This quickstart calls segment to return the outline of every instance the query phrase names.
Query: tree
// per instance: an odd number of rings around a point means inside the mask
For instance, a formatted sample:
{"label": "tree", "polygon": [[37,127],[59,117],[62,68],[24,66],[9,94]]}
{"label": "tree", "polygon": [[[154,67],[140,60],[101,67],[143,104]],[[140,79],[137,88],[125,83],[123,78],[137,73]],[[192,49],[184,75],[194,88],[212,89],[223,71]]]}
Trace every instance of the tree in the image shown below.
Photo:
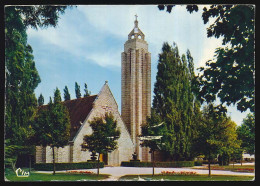
{"label": "tree", "polygon": [[[200,76],[201,84],[201,88],[200,92],[201,100],[209,102],[214,101],[218,97],[223,105],[225,103],[228,105],[233,104],[237,104],[237,109],[242,112],[248,109],[252,112],[254,112],[255,88],[254,84],[255,78],[254,55],[255,13],[255,6],[251,5],[211,5],[209,9],[204,6],[202,17],[204,21],[204,24],[208,23],[210,18],[215,18],[215,21],[207,29],[207,37],[214,37],[218,38],[222,35],[222,44],[226,46],[215,49],[215,59],[206,62],[206,67],[201,67],[200,70],[204,73]],[[159,5],[158,8],[163,11],[166,6],[168,13],[172,12],[173,5]],[[187,5],[187,9],[190,13],[194,11],[198,11],[198,5]]]}
{"label": "tree", "polygon": [[198,127],[198,136],[196,139],[195,147],[197,151],[203,154],[207,157],[208,161],[209,172],[209,176],[211,176],[211,169],[210,167],[212,159],[216,157],[218,154],[222,155],[226,154],[230,155],[234,149],[238,148],[236,141],[236,132],[235,123],[228,118],[222,113],[218,111],[218,107],[214,106],[212,102],[203,108],[201,121]]}
{"label": "tree", "polygon": [[66,101],[71,99],[70,96],[70,94],[67,86],[65,86],[64,91],[64,100]]}
{"label": "tree", "polygon": [[44,98],[42,94],[40,94],[40,96],[38,98],[38,106],[42,106],[44,103]]}
{"label": "tree", "polygon": [[155,112],[152,108],[151,112],[151,116],[148,116],[147,118],[147,122],[141,126],[141,135],[140,137],[142,142],[140,145],[143,147],[149,147],[152,158],[153,166],[153,174],[152,174],[154,177],[154,166],[155,162],[154,155],[155,151],[162,149],[160,148],[161,142],[159,141],[164,133],[166,128],[161,121],[161,119],[159,115],[155,113]]}
{"label": "tree", "polygon": [[117,129],[117,121],[116,121],[111,113],[110,114],[106,113],[104,117],[95,117],[90,123],[93,133],[89,135],[85,135],[83,139],[83,142],[81,146],[83,151],[89,150],[88,151],[94,153],[92,152],[98,153],[98,164],[97,175],[99,175],[99,166],[100,154],[106,154],[113,151],[118,148],[116,139],[117,141],[118,137],[119,139],[120,133],[119,129]]}
{"label": "tree", "polygon": [[[66,5],[62,8],[59,6],[47,6],[42,5],[38,6],[6,6],[5,9],[5,79],[6,77],[5,86],[6,95],[5,93],[5,149],[12,147],[13,151],[19,154],[7,153],[6,159],[11,155],[10,159],[12,159],[16,162],[18,155],[23,152],[18,149],[31,149],[27,146],[30,145],[30,138],[34,135],[34,131],[32,129],[32,124],[37,111],[37,99],[34,93],[35,89],[41,81],[37,69],[36,69],[33,55],[33,51],[31,47],[27,42],[27,38],[26,29],[30,26],[34,28],[52,26],[56,26],[57,24],[59,12],[64,12]],[[14,147],[18,147],[15,151]]]}
{"label": "tree", "polygon": [[64,14],[66,9],[72,6],[61,6],[41,5],[35,5],[33,6],[10,6],[6,7],[6,9],[11,8],[15,10],[22,19],[23,24],[26,28],[30,26],[31,27],[35,29],[41,28],[45,28],[49,26],[57,27],[58,21],[60,14]]}
{"label": "tree", "polygon": [[250,113],[250,115],[249,113],[245,119],[244,118],[242,124],[237,129],[238,137],[242,142],[241,147],[248,153],[252,155],[253,154],[255,154],[255,115],[254,113]]}
{"label": "tree", "polygon": [[77,100],[78,98],[82,98],[81,97],[80,87],[77,82],[75,82],[75,92]]}
{"label": "tree", "polygon": [[68,143],[70,135],[70,121],[68,109],[61,102],[61,97],[60,92],[58,88],[57,87],[54,93],[54,96],[53,103],[51,97],[49,104],[46,106],[41,106],[39,109],[38,114],[35,120],[35,124],[33,125],[36,132],[35,135],[35,141],[37,145],[41,145],[45,147],[49,145],[52,149],[53,155],[53,174],[55,174],[55,148],[64,147]]}
{"label": "tree", "polygon": [[84,86],[85,86],[84,92],[85,91],[84,97],[90,96],[91,95],[91,91],[88,91],[87,84],[85,82]]}
{"label": "tree", "polygon": [[167,43],[163,43],[162,52],[159,56],[158,69],[154,90],[153,109],[161,118],[166,124],[167,129],[162,138],[162,143],[164,143],[162,150],[167,152],[175,160],[192,159],[191,149],[192,143],[192,138],[194,131],[194,127],[195,121],[191,122],[194,115],[194,105],[196,93],[195,90],[195,85],[193,88],[191,82],[194,81],[193,60],[188,50],[187,55],[187,61],[185,55],[179,56],[178,46],[174,43],[172,47]]}
{"label": "tree", "polygon": [[223,142],[226,142],[220,148],[218,152],[220,163],[220,165],[229,165],[231,159],[233,159],[233,163],[234,161],[235,154],[239,151],[237,150],[240,149],[240,140],[238,140],[237,136],[236,127],[237,129],[236,123],[229,118],[227,118],[223,121],[225,121],[224,126],[225,126],[224,130],[224,134],[220,137]]}

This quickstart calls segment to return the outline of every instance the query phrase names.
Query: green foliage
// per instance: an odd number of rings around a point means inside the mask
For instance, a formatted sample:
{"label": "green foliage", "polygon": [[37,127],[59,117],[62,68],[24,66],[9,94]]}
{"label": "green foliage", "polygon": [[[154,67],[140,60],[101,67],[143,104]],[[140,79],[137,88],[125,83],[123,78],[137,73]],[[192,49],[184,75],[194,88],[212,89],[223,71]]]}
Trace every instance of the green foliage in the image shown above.
{"label": "green foliage", "polygon": [[[156,167],[193,167],[194,165],[194,161],[175,161],[173,162],[155,162],[154,165]],[[121,161],[121,166],[126,167],[152,167],[153,165],[153,163],[151,162],[143,162],[133,161],[127,162],[123,161],[122,163]]]}
{"label": "green foliage", "polygon": [[70,100],[71,99],[69,91],[67,86],[65,86],[64,91],[64,101]]}
{"label": "green foliage", "polygon": [[[30,146],[33,143],[31,139],[34,135],[34,131],[32,127],[37,110],[37,99],[34,93],[34,91],[40,82],[40,78],[34,62],[33,51],[31,47],[27,42],[26,28],[30,26],[34,28],[52,26],[56,26],[59,12],[64,12],[65,7],[55,6],[47,6],[41,5],[39,6],[5,6],[5,77],[6,78],[5,85],[5,140],[7,141],[5,145],[6,159],[11,160],[14,167],[17,157],[22,153],[32,153]],[[14,150],[15,149],[29,149],[27,150]]]}
{"label": "green foliage", "polygon": [[85,82],[84,86],[85,86],[84,90],[85,92],[84,97],[90,96],[91,95],[91,91],[88,91],[87,84]]}
{"label": "green foliage", "polygon": [[[151,116],[148,116],[147,118],[147,122],[141,126],[141,137],[150,136],[162,136],[164,131],[166,128],[162,121],[159,115],[155,113],[154,109],[152,109],[151,112]],[[149,140],[142,140],[141,146],[144,147],[148,147],[153,151],[158,150],[159,148],[160,142],[161,144],[160,140],[156,139],[153,139]]]}
{"label": "green foliage", "polygon": [[[85,169],[92,169],[97,168],[97,162],[81,162],[77,163],[56,163],[56,170],[68,170]],[[33,165],[35,170],[47,171],[51,171],[53,168],[53,164],[51,163],[37,163]],[[100,162],[100,167],[103,168],[104,166],[104,162]]]}
{"label": "green foliage", "polygon": [[42,106],[44,103],[44,98],[42,94],[40,94],[40,96],[38,98],[38,106]]}
{"label": "green foliage", "polygon": [[192,140],[196,130],[195,131],[196,121],[194,119],[199,116],[199,104],[196,98],[198,88],[196,88],[196,79],[194,73],[194,68],[193,59],[189,51],[187,51],[187,56],[183,55],[180,57],[177,45],[170,46],[168,43],[163,43],[162,52],[159,56],[158,70],[154,90],[153,108],[155,113],[159,115],[161,121],[165,121],[165,127],[162,129],[163,133],[161,149],[167,152],[176,160],[190,159],[194,156],[191,152]]}
{"label": "green foliage", "polygon": [[39,108],[38,114],[35,120],[35,122],[33,126],[35,131],[34,142],[36,145],[49,146],[52,148],[53,152],[53,174],[55,174],[55,159],[54,155],[55,155],[54,151],[55,147],[59,148],[60,147],[64,147],[68,143],[70,135],[70,122],[69,113],[67,107],[62,104],[61,101],[61,96],[60,92],[58,88],[57,87],[54,93],[54,100],[52,104],[52,100],[50,97],[50,101],[48,105],[44,107],[43,106]]}
{"label": "green foliage", "polygon": [[[89,150],[87,151],[91,152],[98,153],[98,161],[99,163],[100,154],[106,154],[113,151],[118,148],[116,139],[117,140],[118,139],[120,135],[120,131],[117,127],[117,122],[118,121],[114,120],[114,116],[110,113],[110,114],[106,113],[104,117],[95,117],[90,123],[90,125],[93,131],[91,135],[85,135],[83,139],[83,143],[81,145],[83,151]],[[99,176],[99,166],[98,169],[98,173],[97,173]]]}
{"label": "green foliage", "polygon": [[88,150],[91,152],[96,152],[100,154],[106,154],[109,152],[111,152],[117,148],[117,141],[115,141],[119,138],[120,134],[120,130],[116,129],[117,125],[117,121],[114,121],[114,118],[112,114],[108,114],[106,113],[105,117],[95,117],[90,123],[91,129],[92,127],[93,133],[90,135],[85,135],[83,140],[84,140],[83,144],[81,145],[83,150]]}
{"label": "green foliage", "polygon": [[79,86],[77,82],[75,82],[75,90],[76,98],[81,98],[80,86]]}
{"label": "green foliage", "polygon": [[6,8],[6,27],[5,31],[6,37],[6,46],[5,51],[6,59],[5,63],[6,71],[6,95],[5,130],[5,138],[10,140],[13,145],[22,145],[28,142],[28,140],[33,133],[31,129],[31,124],[36,113],[37,100],[34,94],[34,90],[40,82],[40,78],[36,69],[35,64],[33,60],[32,49],[27,43],[27,36],[25,30],[25,28],[19,15],[13,7],[8,7],[10,8]]}
{"label": "green foliage", "polygon": [[241,147],[245,150],[250,154],[255,154],[255,116],[254,112],[252,115],[251,113],[247,115],[247,116],[243,121],[240,127],[239,125],[237,129],[238,137],[242,142]]}
{"label": "green foliage", "polygon": [[211,102],[211,104],[205,106],[203,109],[201,121],[198,127],[198,135],[195,141],[196,141],[194,148],[199,152],[205,155],[207,159],[212,160],[218,154],[223,157],[227,156],[228,158],[232,156],[236,149],[240,148],[239,146],[239,142],[237,139],[236,128],[236,124],[228,118],[218,111],[218,107],[214,106]]}
{"label": "green foliage", "polygon": [[[66,8],[68,8],[68,6],[60,6],[42,5],[33,6],[11,6],[12,9],[13,7],[22,19],[23,24],[25,27],[29,27],[29,26],[35,29],[41,28],[45,28],[49,26],[51,26],[56,27],[57,25],[60,14],[64,14]],[[6,9],[9,8],[8,6]]]}
{"label": "green foliage", "polygon": [[[252,112],[254,112],[255,104],[255,89],[254,85],[255,77],[254,56],[255,28],[255,6],[251,5],[211,5],[209,9],[204,6],[202,17],[204,21],[204,25],[208,23],[210,18],[215,18],[214,22],[207,28],[207,36],[210,37],[222,38],[222,44],[227,46],[218,48],[215,50],[215,54],[216,59],[210,60],[206,63],[206,68],[203,67],[199,69],[204,73],[200,76],[201,84],[200,96],[202,101],[210,102],[216,100],[216,97],[219,97],[222,104],[225,103],[228,105],[237,104],[237,109],[242,112],[248,109]],[[187,9],[190,13],[198,10],[198,5],[187,5]],[[173,5],[159,5],[158,8],[163,11],[166,6],[168,12],[171,12]]]}
{"label": "green foliage", "polygon": [[60,92],[58,88],[57,87],[54,93],[54,102],[52,103],[51,97],[48,106],[40,107],[36,118],[33,126],[36,132],[35,135],[35,141],[37,145],[41,145],[46,146],[48,145],[52,147],[62,147],[67,144],[67,143],[69,139],[70,132],[69,134],[70,128],[70,121],[68,109],[61,103],[61,99]]}

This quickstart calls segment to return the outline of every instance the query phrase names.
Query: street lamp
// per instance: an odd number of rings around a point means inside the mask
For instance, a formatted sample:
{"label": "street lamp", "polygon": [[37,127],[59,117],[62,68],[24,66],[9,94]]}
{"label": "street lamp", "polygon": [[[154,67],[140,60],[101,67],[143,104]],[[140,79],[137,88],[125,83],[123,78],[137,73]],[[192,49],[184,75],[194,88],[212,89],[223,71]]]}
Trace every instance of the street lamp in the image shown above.
{"label": "street lamp", "polygon": [[138,138],[141,140],[139,141],[145,141],[152,142],[152,141],[155,143],[150,143],[151,154],[152,156],[153,172],[152,176],[154,176],[154,163],[155,165],[154,157],[154,153],[157,148],[159,149],[158,145],[157,145],[155,140],[159,140],[163,137],[161,136],[142,136]]}

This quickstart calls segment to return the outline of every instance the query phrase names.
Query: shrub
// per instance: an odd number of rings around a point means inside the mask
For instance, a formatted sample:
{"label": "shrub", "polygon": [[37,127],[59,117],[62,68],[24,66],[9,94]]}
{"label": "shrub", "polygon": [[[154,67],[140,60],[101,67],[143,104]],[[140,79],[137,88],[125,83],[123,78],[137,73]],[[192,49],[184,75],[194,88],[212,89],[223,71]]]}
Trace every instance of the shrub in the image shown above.
{"label": "shrub", "polygon": [[66,173],[73,174],[95,174],[93,172],[89,171],[82,171],[73,170],[69,171],[66,171]]}
{"label": "shrub", "polygon": [[[155,167],[193,167],[194,165],[194,161],[176,161],[172,162],[155,162]],[[121,162],[121,166],[128,167],[152,167],[153,165],[153,163],[151,162],[136,162],[138,161],[124,162],[125,161]]]}
{"label": "shrub", "polygon": [[[97,162],[81,162],[77,163],[55,163],[55,170],[66,170],[83,169],[90,169],[97,168]],[[52,171],[53,169],[53,163],[38,163],[34,164],[34,169],[37,170],[48,171]],[[102,168],[104,167],[104,162],[100,162],[99,166]]]}
{"label": "shrub", "polygon": [[172,171],[161,171],[161,174],[164,175],[185,175],[183,176],[190,175],[197,175],[197,173],[195,172],[182,171],[178,172]]}
{"label": "shrub", "polygon": [[194,166],[202,166],[203,162],[201,161],[195,161],[194,164]]}

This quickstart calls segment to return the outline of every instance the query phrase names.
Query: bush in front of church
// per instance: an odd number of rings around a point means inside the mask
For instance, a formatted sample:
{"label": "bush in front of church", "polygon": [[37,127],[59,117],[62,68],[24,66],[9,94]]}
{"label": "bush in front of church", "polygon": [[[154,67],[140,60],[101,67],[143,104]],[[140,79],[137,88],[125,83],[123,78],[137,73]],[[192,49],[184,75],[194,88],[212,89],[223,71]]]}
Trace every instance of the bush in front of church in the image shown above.
{"label": "bush in front of church", "polygon": [[[80,162],[78,163],[55,163],[55,169],[58,170],[67,170],[84,169],[90,169],[97,168],[97,162]],[[53,164],[51,163],[38,163],[34,164],[34,170],[48,171],[52,171],[53,169]],[[100,162],[100,166],[98,167],[103,168],[104,166],[104,162]]]}
{"label": "bush in front of church", "polygon": [[[193,167],[194,165],[194,161],[176,161],[172,162],[155,162],[155,167]],[[153,162],[144,162],[132,161],[128,162],[125,161],[121,162],[121,166],[128,167],[151,167],[153,166]]]}

